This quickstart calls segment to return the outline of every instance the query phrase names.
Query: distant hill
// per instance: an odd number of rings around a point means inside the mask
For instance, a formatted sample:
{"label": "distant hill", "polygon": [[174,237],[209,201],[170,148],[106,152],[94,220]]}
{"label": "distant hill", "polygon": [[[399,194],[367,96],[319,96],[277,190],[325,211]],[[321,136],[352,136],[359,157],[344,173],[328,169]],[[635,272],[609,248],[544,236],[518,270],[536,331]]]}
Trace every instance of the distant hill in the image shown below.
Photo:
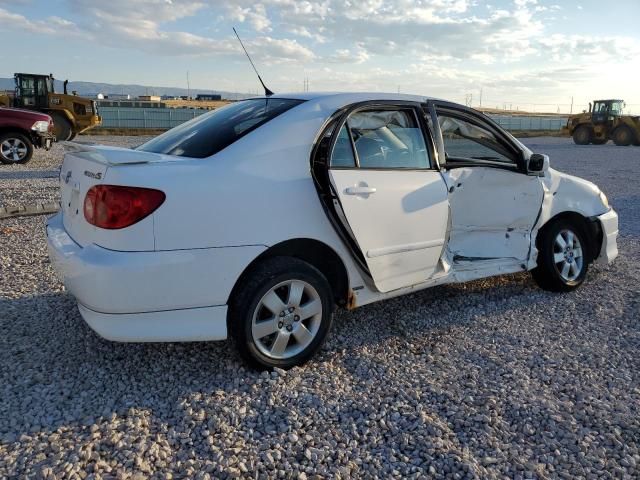
{"label": "distant hill", "polygon": [[[68,85],[68,93],[75,90],[80,96],[94,97],[99,93],[107,95],[111,94],[130,95],[133,97],[137,97],[141,95],[154,95],[185,96],[189,93],[193,96],[200,94],[220,94],[222,98],[233,99],[240,99],[249,97],[254,95],[217,90],[193,89],[189,91],[185,88],[148,86],[131,84],[115,84],[77,81],[70,81]],[[15,86],[13,78],[0,78],[0,91],[5,90],[13,90]],[[63,92],[63,82],[56,79],[55,84],[55,88],[56,92]]]}

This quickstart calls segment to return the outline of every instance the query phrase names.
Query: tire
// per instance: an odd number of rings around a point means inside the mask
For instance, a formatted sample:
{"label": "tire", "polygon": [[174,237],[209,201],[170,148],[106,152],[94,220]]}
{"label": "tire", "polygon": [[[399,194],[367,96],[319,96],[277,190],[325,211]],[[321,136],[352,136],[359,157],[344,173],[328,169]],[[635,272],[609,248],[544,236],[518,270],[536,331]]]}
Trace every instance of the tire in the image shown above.
{"label": "tire", "polygon": [[0,161],[4,164],[22,164],[26,163],[32,158],[34,150],[33,144],[27,136],[21,133],[13,133],[12,132],[0,134]]}
{"label": "tire", "polygon": [[[566,292],[578,288],[583,282],[587,274],[589,260],[588,255],[589,247],[585,230],[580,223],[570,219],[559,219],[544,227],[538,235],[537,243],[538,253],[537,267],[532,271],[533,278],[542,289],[555,292]],[[571,236],[575,239],[571,243]]]}
{"label": "tire", "polygon": [[593,133],[591,128],[585,125],[581,125],[574,130],[573,137],[574,143],[578,145],[587,145],[591,142],[593,137]]}
{"label": "tire", "polygon": [[76,138],[77,134],[76,133],[72,131],[72,132],[68,139],[66,140],[68,141],[72,141]]}
{"label": "tire", "polygon": [[72,134],[72,126],[68,119],[59,113],[54,112],[50,114],[54,122],[54,133],[56,137],[56,141],[66,141],[70,139]]}
{"label": "tire", "polygon": [[330,330],[333,318],[333,296],[329,283],[319,270],[306,262],[292,257],[273,257],[259,264],[239,286],[231,299],[228,320],[228,330],[244,360],[251,366],[260,370],[278,368],[287,369],[305,363],[319,350]]}
{"label": "tire", "polygon": [[637,141],[633,132],[630,128],[625,126],[621,126],[616,129],[613,134],[613,140],[616,145],[621,146],[628,146]]}

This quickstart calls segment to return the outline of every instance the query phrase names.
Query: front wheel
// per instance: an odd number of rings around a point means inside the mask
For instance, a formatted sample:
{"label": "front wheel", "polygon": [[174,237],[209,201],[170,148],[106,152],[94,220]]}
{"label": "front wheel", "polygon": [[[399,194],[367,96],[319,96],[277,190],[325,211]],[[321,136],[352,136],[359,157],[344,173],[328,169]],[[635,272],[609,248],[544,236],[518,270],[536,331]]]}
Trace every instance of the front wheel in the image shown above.
{"label": "front wheel", "polygon": [[625,126],[621,126],[614,131],[613,137],[614,143],[619,146],[628,146],[637,141],[634,134],[630,128]]}
{"label": "front wheel", "polygon": [[5,164],[23,164],[29,161],[32,157],[34,150],[33,144],[28,137],[20,133],[6,133],[1,135],[0,136],[0,161]]}
{"label": "front wheel", "polygon": [[539,234],[537,245],[539,251],[538,255],[537,266],[532,272],[535,281],[543,289],[558,292],[564,292],[574,290],[582,284],[586,276],[588,268],[587,247],[586,236],[583,229],[577,222],[566,219],[560,219],[543,229]]}
{"label": "front wheel", "polygon": [[251,365],[260,369],[271,369],[277,367],[285,369],[305,363],[322,345],[330,329],[333,316],[333,297],[329,283],[319,270],[306,262],[290,257],[275,257],[266,260],[251,272],[235,294],[231,302],[228,323],[229,330],[243,358]]}
{"label": "front wheel", "polygon": [[593,130],[585,125],[581,125],[574,131],[573,136],[574,143],[578,145],[587,145],[592,142],[593,134]]}

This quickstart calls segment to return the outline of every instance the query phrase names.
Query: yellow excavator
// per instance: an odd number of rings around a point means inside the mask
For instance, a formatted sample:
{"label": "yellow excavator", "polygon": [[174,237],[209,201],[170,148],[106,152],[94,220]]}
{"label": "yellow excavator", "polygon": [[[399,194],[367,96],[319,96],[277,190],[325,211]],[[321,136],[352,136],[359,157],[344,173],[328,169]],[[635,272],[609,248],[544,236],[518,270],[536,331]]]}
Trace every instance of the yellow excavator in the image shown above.
{"label": "yellow excavator", "polygon": [[67,81],[64,82],[64,93],[55,93],[53,75],[45,75],[22,73],[15,73],[14,77],[15,81],[15,91],[11,93],[0,93],[0,106],[19,108],[39,111],[50,115],[54,122],[54,133],[58,141],[71,140],[78,134],[91,128],[98,126],[102,123],[101,118],[98,114],[96,101],[79,96],[74,92],[67,94]]}

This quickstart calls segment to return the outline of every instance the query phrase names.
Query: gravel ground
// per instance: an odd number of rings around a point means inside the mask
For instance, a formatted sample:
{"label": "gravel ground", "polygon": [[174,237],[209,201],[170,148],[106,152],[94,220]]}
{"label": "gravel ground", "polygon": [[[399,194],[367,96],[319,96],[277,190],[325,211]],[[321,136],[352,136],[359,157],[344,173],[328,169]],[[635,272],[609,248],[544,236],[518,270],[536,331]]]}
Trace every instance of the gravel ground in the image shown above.
{"label": "gravel ground", "polygon": [[[597,181],[621,215],[620,257],[610,267],[593,267],[583,288],[567,295],[539,291],[527,275],[520,274],[433,289],[339,314],[328,344],[313,362],[287,372],[257,373],[246,370],[228,343],[178,344],[116,344],[98,338],[82,321],[72,300],[55,278],[46,256],[42,216],[0,221],[0,385],[0,477],[77,478],[352,478],[638,478],[640,474],[639,282],[640,242],[640,149],[614,147],[575,147],[567,139],[537,138],[525,140],[537,151],[551,154],[554,167]],[[60,159],[32,165],[34,171],[54,169]]]}

